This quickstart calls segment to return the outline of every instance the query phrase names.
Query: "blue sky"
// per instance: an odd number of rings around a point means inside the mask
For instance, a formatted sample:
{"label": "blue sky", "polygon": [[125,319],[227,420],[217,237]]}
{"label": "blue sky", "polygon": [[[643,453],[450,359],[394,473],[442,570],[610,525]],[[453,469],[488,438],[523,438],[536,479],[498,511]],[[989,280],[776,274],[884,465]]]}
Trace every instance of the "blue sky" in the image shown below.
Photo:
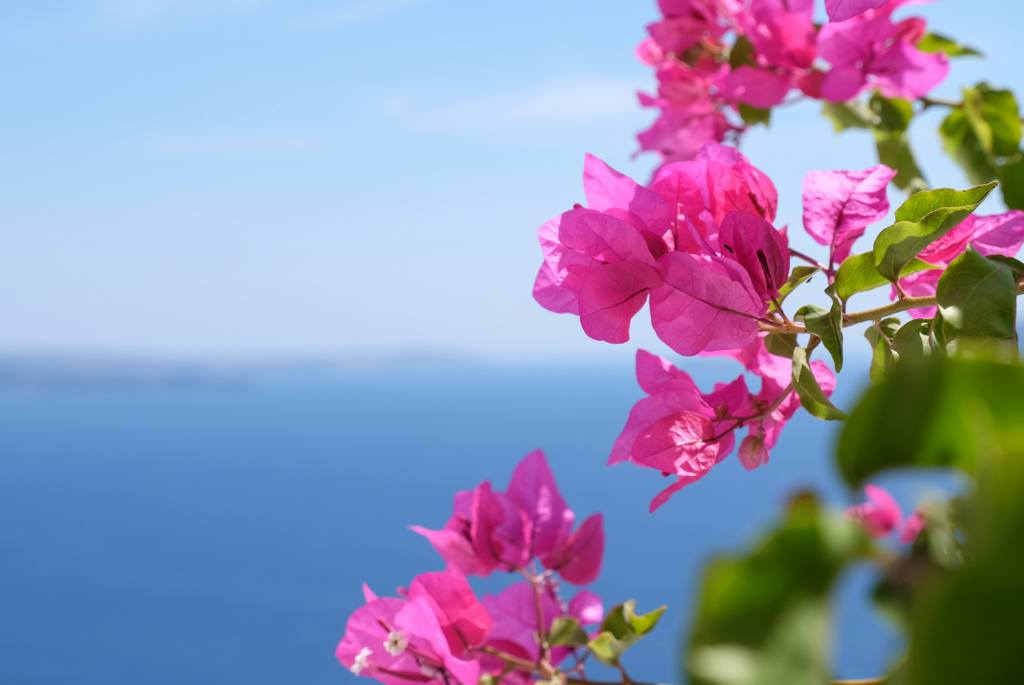
{"label": "blue sky", "polygon": [[[493,3],[433,0],[53,0],[44,3],[0,1],[0,56],[9,67],[0,76],[5,103],[0,112],[0,350],[79,351],[185,356],[258,357],[400,351],[422,347],[498,359],[558,357],[616,360],[632,352],[588,341],[573,318],[548,314],[533,303],[529,289],[540,258],[534,228],[582,197],[579,178],[583,153],[590,150],[637,177],[645,177],[655,160],[631,158],[635,134],[652,116],[636,107],[633,91],[651,86],[652,76],[632,55],[655,2],[547,2]],[[858,133],[835,138],[813,104],[779,112],[771,130],[750,135],[743,150],[775,179],[782,197],[780,221],[799,231],[799,188],[804,173],[813,168],[861,168],[874,163],[872,144]],[[941,95],[986,76],[994,83],[1023,91],[1018,30],[1024,9],[994,0],[941,0],[921,9],[935,28],[984,49],[987,60],[959,60]],[[934,184],[964,185],[963,177],[941,156],[931,115],[914,130],[915,143]],[[661,349],[640,324],[635,342]]]}

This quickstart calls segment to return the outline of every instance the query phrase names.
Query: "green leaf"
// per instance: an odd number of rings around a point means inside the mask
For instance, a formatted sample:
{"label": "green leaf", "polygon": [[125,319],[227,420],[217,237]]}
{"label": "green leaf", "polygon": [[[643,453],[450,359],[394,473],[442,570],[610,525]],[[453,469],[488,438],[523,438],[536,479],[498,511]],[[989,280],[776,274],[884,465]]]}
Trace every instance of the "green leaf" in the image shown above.
{"label": "green leaf", "polygon": [[[987,454],[979,469],[976,491],[968,505],[971,511],[962,535],[968,544],[964,562],[950,572],[939,575],[923,586],[915,598],[906,671],[908,685],[961,685],[965,683],[1024,683],[1024,661],[1021,657],[1020,632],[1012,628],[1018,618],[1024,615],[1024,593],[1020,593],[1020,580],[1024,575],[1024,548],[1020,543],[1024,520],[1024,432],[1019,431],[1016,443]],[[1024,431],[1018,423],[1017,430]]]}
{"label": "green leaf", "polygon": [[1010,156],[1016,154],[1021,143],[1022,127],[1019,109],[1015,97],[1011,91],[991,88],[987,83],[980,83],[976,87],[964,89],[963,112],[984,152],[994,158]]}
{"label": "green leaf", "polygon": [[1010,269],[979,254],[971,248],[953,261],[940,278],[936,293],[939,309],[942,314],[944,337],[948,344],[962,338],[980,339],[984,341],[1008,341],[1016,345],[1016,276]]}
{"label": "green leaf", "polygon": [[996,183],[991,183],[962,191],[940,189],[921,192],[910,197],[896,212],[896,223],[882,231],[875,240],[873,252],[875,265],[880,273],[893,283],[899,278],[904,267],[912,261],[920,251],[943,236],[973,212],[995,187]]}
{"label": "green leaf", "polygon": [[732,69],[746,65],[754,65],[756,61],[756,51],[750,40],[743,36],[739,36],[733,45],[729,57],[729,64]]}
{"label": "green leaf", "polygon": [[[873,253],[863,253],[851,256],[844,260],[837,271],[834,285],[837,296],[844,301],[848,300],[852,295],[888,285],[889,281],[880,274],[875,264]],[[900,276],[904,277],[922,271],[935,269],[936,267],[919,259],[913,259],[900,271]]]}
{"label": "green leaf", "polygon": [[896,361],[897,357],[892,347],[892,342],[900,327],[900,320],[896,318],[888,318],[873,323],[865,330],[864,334],[872,348],[872,360],[870,368],[870,379],[874,382],[880,382],[888,375]]}
{"label": "green leaf", "polygon": [[599,659],[606,664],[614,666],[625,651],[654,629],[666,609],[665,605],[645,614],[637,614],[635,608],[636,604],[634,600],[630,600],[611,609],[602,624],[601,632],[587,643],[587,647]]}
{"label": "green leaf", "polygon": [[779,526],[760,539],[749,551],[717,558],[706,567],[685,661],[691,681],[697,685],[821,685],[830,681],[830,606],[832,589],[844,570],[867,552],[869,546],[862,529],[843,516],[822,511],[813,496],[795,498]]}
{"label": "green leaf", "polygon": [[846,415],[832,404],[821,388],[813,374],[809,362],[806,349],[797,347],[793,353],[793,384],[804,408],[813,415],[824,420],[840,420],[845,419]]}
{"label": "green leaf", "polygon": [[745,124],[749,126],[760,124],[767,126],[770,124],[772,110],[769,108],[757,108],[741,103],[738,108],[741,117]]}
{"label": "green leaf", "polygon": [[930,356],[934,351],[931,333],[932,321],[925,319],[913,319],[900,328],[892,337],[892,348],[898,360],[903,361],[910,359],[920,359]]}
{"label": "green leaf", "polygon": [[797,335],[790,333],[771,333],[765,337],[764,342],[766,348],[771,354],[788,359],[792,359],[793,350],[798,346]]}
{"label": "green leaf", "polygon": [[1024,209],[1024,155],[1002,166],[998,171],[998,178],[1000,183],[1005,204],[1011,209]]}
{"label": "green leaf", "polygon": [[924,36],[918,44],[917,47],[920,51],[928,53],[943,53],[950,57],[975,56],[982,56],[981,52],[971,47],[961,44],[954,39],[948,37],[937,33],[929,33]]}
{"label": "green leaf", "polygon": [[825,102],[823,106],[823,113],[833,124],[835,132],[839,133],[852,128],[860,128],[864,129],[871,128],[876,122],[876,116],[867,105],[861,102],[854,102],[839,103]]}
{"label": "green leaf", "polygon": [[1015,258],[1002,255],[988,255],[987,259],[997,263],[1009,269],[1019,279],[1024,276],[1024,263],[1023,263]]}
{"label": "green leaf", "polygon": [[878,158],[879,162],[895,169],[897,173],[893,180],[894,185],[911,195],[927,189],[928,183],[914,156],[908,137],[905,133],[889,133],[882,131],[876,131],[875,135]]}
{"label": "green leaf", "polygon": [[898,363],[884,381],[869,388],[853,410],[840,435],[837,460],[840,473],[852,487],[858,487],[881,472],[896,468],[917,467],[921,468],[954,467],[972,473],[980,456],[996,448],[1023,444],[1024,432],[1024,370],[1021,366],[983,359],[933,357],[915,363]]}
{"label": "green leaf", "polygon": [[997,171],[992,161],[982,148],[962,108],[958,107],[952,110],[941,124],[939,131],[945,152],[963,169],[970,183],[981,184],[992,180],[997,176]]}
{"label": "green leaf", "polygon": [[554,646],[584,646],[589,642],[589,638],[577,619],[569,617],[558,617],[553,622],[548,637],[549,643]]}
{"label": "green leaf", "polygon": [[603,663],[610,666],[617,666],[621,656],[629,647],[618,640],[610,632],[601,632],[589,641],[586,646],[589,651],[598,659]]}
{"label": "green leaf", "polygon": [[797,288],[809,280],[819,269],[813,266],[796,266],[792,270],[787,280],[779,289],[779,296],[777,299],[780,304]]}
{"label": "green leaf", "polygon": [[899,98],[886,98],[875,92],[869,102],[869,107],[876,117],[874,127],[877,131],[900,134],[908,129],[914,115],[913,105],[910,101]]}
{"label": "green leaf", "polygon": [[841,371],[843,364],[843,315],[841,303],[833,295],[833,303],[829,310],[816,305],[807,305],[798,310],[795,315],[795,320],[803,322],[810,333],[818,336],[832,357],[836,371]]}

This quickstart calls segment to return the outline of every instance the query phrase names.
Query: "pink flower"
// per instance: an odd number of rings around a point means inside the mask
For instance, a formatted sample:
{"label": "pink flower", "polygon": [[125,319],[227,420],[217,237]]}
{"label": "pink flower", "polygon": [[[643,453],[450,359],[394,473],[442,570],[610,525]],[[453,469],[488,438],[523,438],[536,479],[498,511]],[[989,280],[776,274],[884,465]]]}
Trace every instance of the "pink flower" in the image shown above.
{"label": "pink flower", "polygon": [[888,0],[825,0],[826,10],[831,22],[841,22],[857,16],[869,10],[877,9],[885,5]]}
{"label": "pink flower", "polygon": [[895,177],[896,171],[884,165],[879,165],[863,171],[812,171],[805,178],[803,187],[804,227],[817,242],[830,248],[830,264],[841,262],[848,257],[855,241],[862,236],[869,225],[884,218],[890,209],[886,192],[889,182]]}
{"label": "pink flower", "polygon": [[899,506],[894,499],[885,489],[872,484],[865,486],[865,491],[868,498],[866,502],[847,509],[847,515],[861,523],[867,533],[873,537],[879,538],[887,536],[899,527],[902,521],[902,513]]}
{"label": "pink flower", "polygon": [[730,349],[744,345],[755,337],[758,331],[757,322],[767,312],[767,306],[757,293],[747,272],[735,261],[712,255],[698,255],[674,251],[660,260],[664,284],[651,293],[651,322],[658,337],[680,354],[691,356],[702,352]]}
{"label": "pink flower", "polygon": [[754,47],[759,65],[779,70],[793,78],[802,70],[810,69],[814,63],[816,55],[816,29],[814,23],[814,0],[750,0],[748,11],[744,13],[741,22],[742,31]]}
{"label": "pink flower", "polygon": [[900,536],[900,542],[904,544],[912,544],[917,538],[926,526],[926,519],[920,511],[915,511],[906,521]]}
{"label": "pink flower", "polygon": [[600,569],[604,543],[603,523],[600,515],[591,516],[576,530],[572,531],[574,514],[566,505],[558,489],[543,452],[537,450],[526,456],[516,468],[505,493],[495,492],[488,481],[471,491],[456,494],[454,513],[442,530],[431,530],[416,526],[411,529],[427,538],[449,565],[466,574],[484,576],[499,568],[512,572],[525,568],[532,559],[537,559],[547,568],[557,572],[566,580],[575,584],[587,584],[596,579]]}
{"label": "pink flower", "polygon": [[[938,269],[919,272],[899,280],[900,286],[907,295],[914,297],[934,297],[942,271],[971,245],[979,253],[986,256],[996,255],[1014,257],[1024,245],[1024,211],[1014,210],[1002,214],[986,216],[971,215],[941,238],[924,249],[918,256],[921,260],[935,265]],[[910,315],[919,318],[931,318],[935,316],[936,307],[910,309]],[[894,287],[889,296],[894,300],[898,298],[898,293]]]}
{"label": "pink flower", "polygon": [[[703,477],[733,451],[736,430],[746,426],[750,432],[741,445],[739,457],[744,468],[751,469],[767,462],[770,449],[775,445],[784,426],[800,407],[799,397],[789,389],[790,361],[769,354],[759,339],[742,349],[728,351],[762,376],[762,389],[757,395],[751,395],[742,376],[731,383],[716,385],[712,393],[703,394],[689,375],[662,358],[641,350],[637,352],[636,371],[639,384],[648,395],[635,404],[619,437],[613,446],[609,465],[627,461],[656,470],[667,476],[675,476],[675,481],[653,499],[651,509],[657,509],[676,492]],[[830,395],[835,386],[835,376],[824,362],[814,361],[811,368],[824,392]]]}
{"label": "pink flower", "polygon": [[914,99],[925,95],[944,80],[948,72],[948,58],[942,53],[925,53],[915,48],[924,31],[923,21],[916,19],[907,19],[897,24],[890,19],[893,12],[905,0],[891,0],[888,4],[864,12],[846,21],[826,24],[818,34],[818,50],[821,57],[831,63],[832,68],[826,75],[822,85],[822,96],[828,100],[840,102],[852,99],[867,87],[877,87],[884,96]]}
{"label": "pink flower", "polygon": [[748,274],[759,297],[766,302],[777,296],[781,285],[786,282],[789,275],[790,257],[786,233],[776,229],[769,223],[755,214],[735,211],[728,214],[718,230],[719,254],[731,258],[741,265]]}
{"label": "pink flower", "polygon": [[454,681],[466,685],[476,685],[481,666],[470,650],[483,644],[491,628],[490,616],[461,575],[450,572],[425,574],[414,579],[407,598],[379,598],[366,588],[366,604],[354,612],[347,622],[345,634],[336,649],[336,658],[355,674],[370,676],[388,685],[398,685],[409,680],[443,683]]}

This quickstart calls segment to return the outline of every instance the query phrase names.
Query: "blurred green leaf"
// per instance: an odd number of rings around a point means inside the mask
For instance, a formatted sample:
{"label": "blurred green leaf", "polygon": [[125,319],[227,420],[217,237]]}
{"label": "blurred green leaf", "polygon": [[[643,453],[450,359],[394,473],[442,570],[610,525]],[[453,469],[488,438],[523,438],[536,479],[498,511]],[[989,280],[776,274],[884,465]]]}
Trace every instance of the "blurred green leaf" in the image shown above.
{"label": "blurred green leaf", "polygon": [[860,128],[865,129],[870,128],[876,123],[876,116],[865,103],[853,101],[852,102],[840,103],[825,102],[823,106],[823,114],[833,123],[834,129],[837,133],[853,128]]}
{"label": "blurred green leaf", "polygon": [[928,184],[923,172],[917,162],[905,132],[893,133],[876,130],[875,136],[877,153],[879,162],[892,168],[898,172],[893,180],[894,185],[911,195],[927,189]]}
{"label": "blurred green leaf", "polygon": [[743,121],[749,126],[761,124],[767,126],[770,124],[772,111],[770,108],[760,108],[754,107],[741,103],[738,107],[739,113]]}
{"label": "blurred green leaf", "polygon": [[780,296],[777,298],[780,304],[797,288],[811,278],[819,269],[813,266],[798,266],[793,268],[787,280],[779,289]]}
{"label": "blurred green leaf", "polygon": [[[889,281],[880,274],[876,266],[873,252],[852,255],[844,260],[837,271],[834,285],[837,296],[844,301],[848,300],[852,295],[884,286],[890,285]],[[935,269],[935,266],[915,258],[902,268],[899,276],[904,277],[922,271]]]}
{"label": "blurred green leaf", "polygon": [[940,278],[936,293],[939,310],[942,314],[944,339],[950,344],[960,338],[971,338],[983,341],[1008,341],[1016,345],[1016,276],[1008,267],[986,258],[972,249],[968,249],[953,261]]}
{"label": "blurred green leaf", "polygon": [[963,89],[963,112],[984,152],[994,158],[1010,156],[1016,154],[1021,143],[1022,129],[1019,109],[1015,97],[1011,91],[1002,89],[995,89],[985,83],[980,83],[976,87]]}
{"label": "blurred green leaf", "polygon": [[1024,573],[1024,547],[1020,543],[1024,536],[1024,428],[1018,415],[1015,440],[1005,440],[985,453],[978,469],[978,481],[966,527],[967,546],[963,564],[955,571],[925,586],[914,606],[909,653],[906,669],[909,685],[961,685],[965,683],[1024,683],[1024,660],[1021,653],[1020,617],[1024,615],[1024,594],[1019,590]]}
{"label": "blurred green leaf", "polygon": [[617,666],[621,655],[628,649],[628,645],[617,639],[609,632],[601,632],[587,643],[587,649],[598,659],[603,663],[610,666]]}
{"label": "blurred green leaf", "polygon": [[924,319],[912,319],[898,330],[892,337],[892,348],[898,360],[920,359],[930,356],[934,353],[933,341],[931,333],[932,321]]}
{"label": "blurred green leaf", "polygon": [[869,102],[869,107],[876,117],[874,126],[876,130],[888,133],[903,133],[908,129],[914,115],[913,104],[907,100],[899,98],[886,98],[875,92]]}
{"label": "blurred green leaf", "polygon": [[589,637],[583,629],[577,619],[570,617],[558,617],[553,621],[548,637],[548,642],[554,646],[585,646],[589,641]]}
{"label": "blurred green leaf", "polygon": [[754,65],[756,61],[756,51],[749,39],[744,36],[739,36],[735,41],[730,51],[729,58],[729,64],[732,69],[746,65]]}
{"label": "blurred green leaf", "polygon": [[998,178],[1000,183],[1005,204],[1011,209],[1024,209],[1024,156],[1019,156],[1013,160],[1003,165],[998,171]]}
{"label": "blurred green leaf", "polygon": [[771,333],[765,337],[764,342],[766,348],[771,354],[788,359],[792,358],[793,351],[798,345],[797,335],[789,333]]}
{"label": "blurred green leaf", "polygon": [[895,363],[897,357],[892,348],[892,343],[901,323],[898,318],[888,318],[873,323],[865,330],[864,334],[872,348],[872,361],[870,367],[870,377],[873,382],[878,382],[885,378]]}
{"label": "blurred green leaf", "polygon": [[603,662],[610,665],[616,665],[620,656],[630,647],[654,629],[666,609],[665,605],[645,614],[637,614],[635,608],[636,604],[634,600],[630,600],[611,609],[602,624],[601,632],[588,642],[587,647]]}
{"label": "blurred green leaf", "polygon": [[921,250],[940,238],[970,215],[984,200],[995,186],[994,182],[966,190],[938,189],[918,193],[908,198],[896,212],[896,223],[882,231],[874,241],[874,261],[879,273],[891,281],[896,281],[902,271],[917,255]]}
{"label": "blurred green leaf", "polygon": [[958,107],[950,112],[941,124],[939,131],[943,146],[947,154],[964,170],[969,182],[976,184],[986,183],[996,178],[997,172],[993,162],[982,148],[962,108]]}
{"label": "blurred green leaf", "polygon": [[810,366],[806,349],[798,347],[793,351],[793,383],[802,405],[808,412],[817,417],[826,420],[841,420],[846,418],[846,414],[834,406],[821,388],[813,374]]}
{"label": "blurred green leaf", "polygon": [[979,455],[1009,441],[1020,439],[1024,423],[1024,368],[1018,365],[982,359],[932,357],[915,363],[897,363],[888,378],[868,389],[852,411],[840,434],[837,459],[840,473],[852,487],[858,487],[881,471],[909,467],[955,467],[973,473]]}
{"label": "blurred green leaf", "polygon": [[928,33],[921,40],[916,47],[923,52],[930,53],[943,53],[950,57],[973,56],[981,56],[982,53],[971,47],[961,44],[954,39],[948,37],[937,33]]}
{"label": "blurred green leaf", "polygon": [[686,662],[691,681],[697,685],[823,685],[830,678],[830,596],[832,587],[845,568],[865,554],[869,547],[861,528],[842,516],[823,512],[814,497],[804,496],[793,501],[782,523],[747,552],[718,558],[706,567],[697,612],[693,621]]}

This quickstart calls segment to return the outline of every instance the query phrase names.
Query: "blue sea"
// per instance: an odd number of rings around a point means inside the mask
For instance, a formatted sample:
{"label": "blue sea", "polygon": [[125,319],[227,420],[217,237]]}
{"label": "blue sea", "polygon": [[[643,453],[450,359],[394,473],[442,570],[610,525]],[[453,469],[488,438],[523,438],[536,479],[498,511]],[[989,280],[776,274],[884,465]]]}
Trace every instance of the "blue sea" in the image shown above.
{"label": "blue sea", "polygon": [[[427,369],[258,378],[239,383],[106,387],[93,385],[0,390],[0,684],[168,684],[322,685],[356,682],[332,657],[348,614],[359,605],[363,580],[385,594],[418,573],[442,567],[429,544],[407,529],[411,523],[439,527],[448,517],[453,492],[489,478],[502,488],[518,458],[536,447],[545,448],[567,500],[580,517],[602,510],[607,526],[606,560],[596,590],[610,604],[634,597],[643,611],[666,602],[670,610],[655,635],[626,658],[634,678],[679,683],[678,649],[704,560],[752,540],[795,488],[814,487],[839,506],[849,503],[830,466],[835,426],[802,415],[789,426],[769,465],[748,474],[732,458],[652,516],[646,506],[664,482],[651,470],[604,466],[608,451],[639,391],[630,369],[465,366],[453,369]],[[870,578],[856,571],[846,580],[836,616],[839,676],[875,675],[900,649],[894,633],[858,601]],[[718,369],[701,367],[696,375],[706,383],[718,376]],[[480,591],[492,591],[503,579],[487,579]]]}

